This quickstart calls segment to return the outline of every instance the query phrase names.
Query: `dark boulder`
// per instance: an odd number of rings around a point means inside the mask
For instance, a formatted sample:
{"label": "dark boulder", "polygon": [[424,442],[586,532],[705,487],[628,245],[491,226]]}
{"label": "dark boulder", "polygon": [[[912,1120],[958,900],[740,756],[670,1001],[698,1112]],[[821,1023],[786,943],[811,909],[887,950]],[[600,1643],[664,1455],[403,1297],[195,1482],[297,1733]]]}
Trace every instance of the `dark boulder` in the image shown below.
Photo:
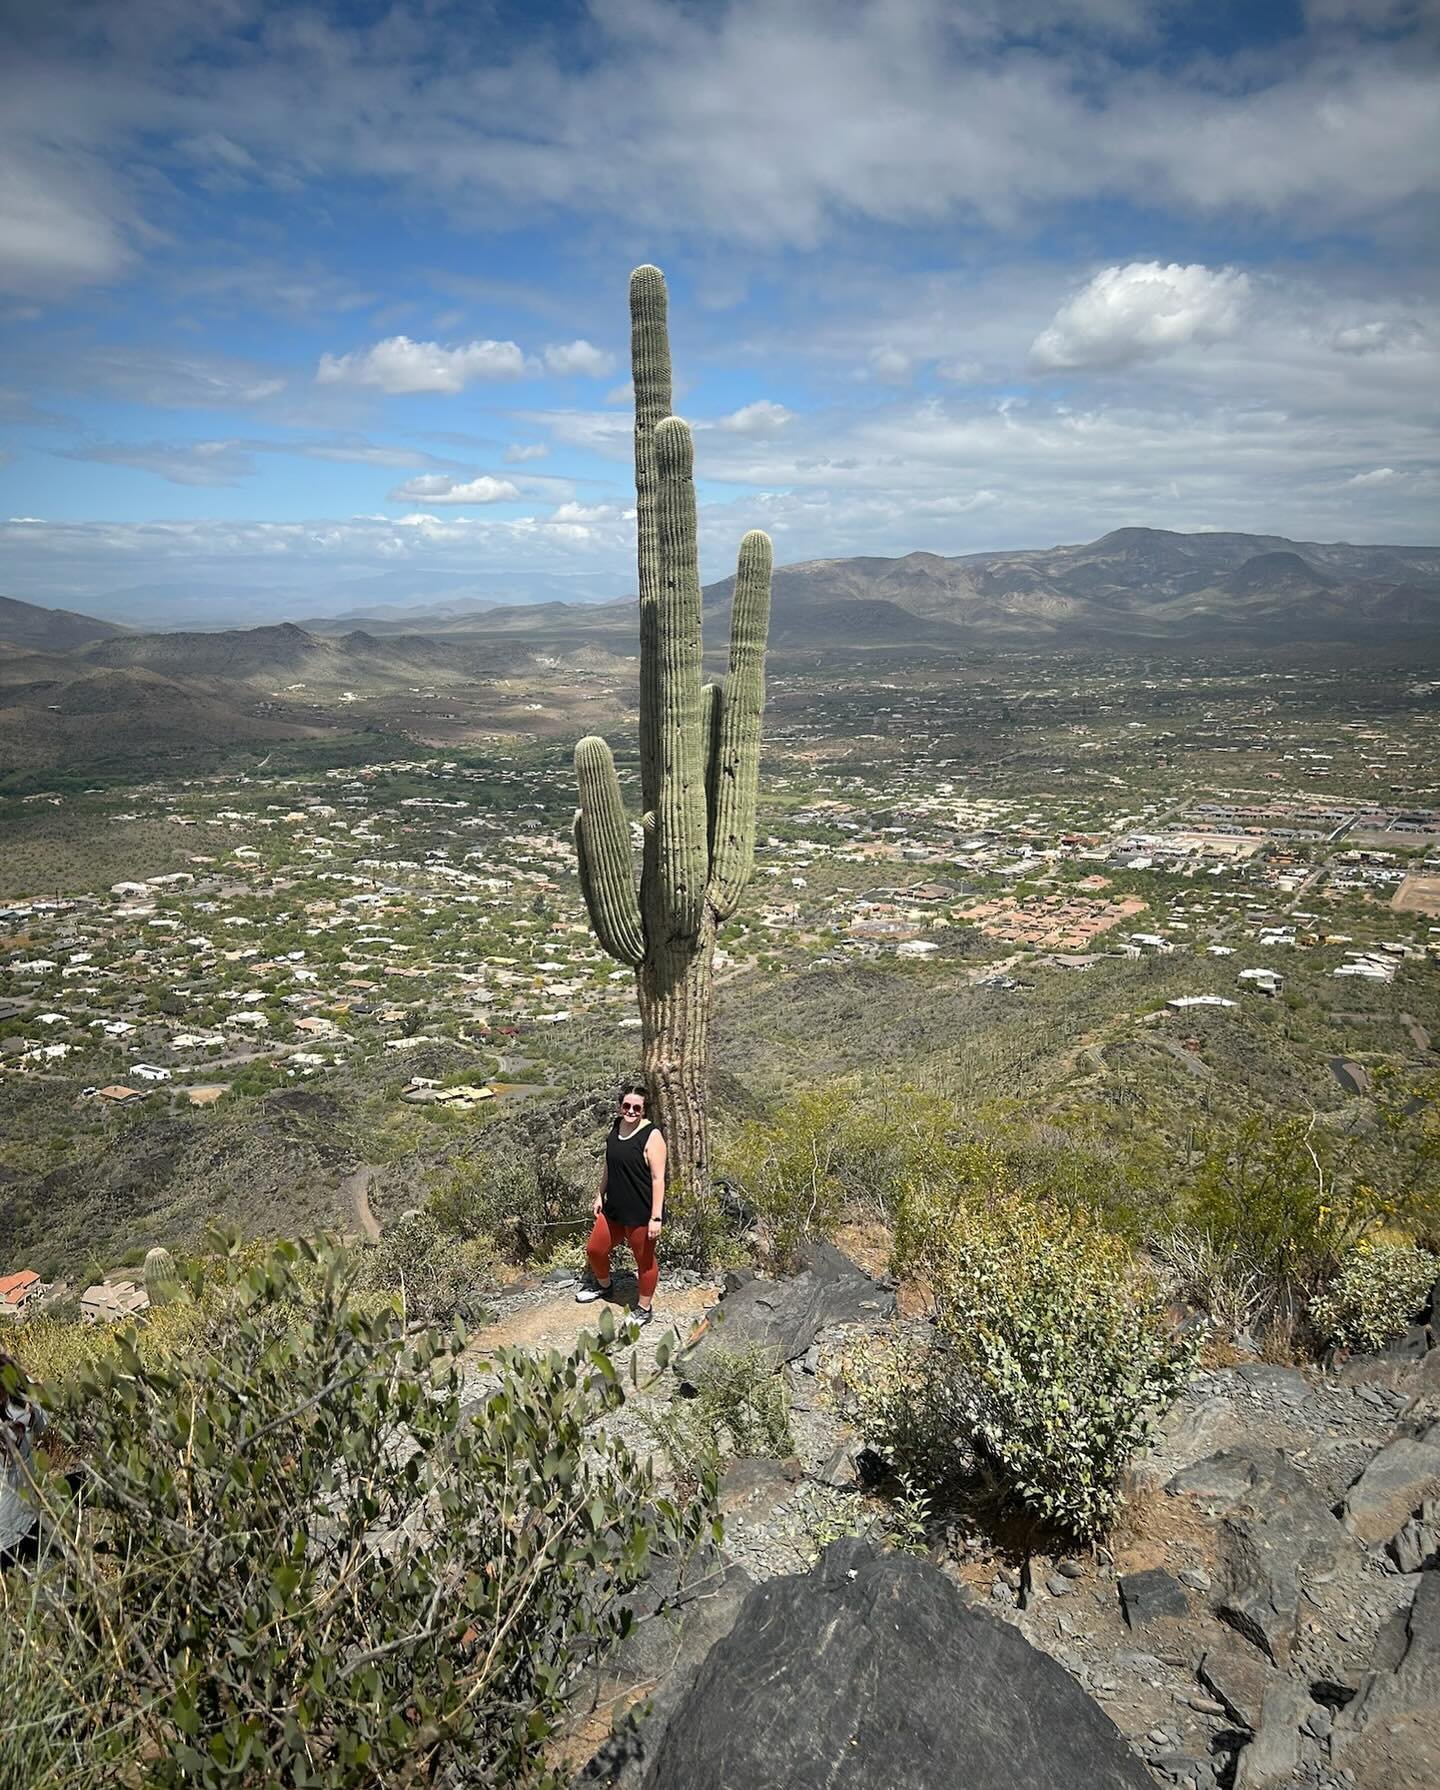
{"label": "dark boulder", "polygon": [[572,1702],[577,1714],[597,1708],[643,1711],[643,1721],[635,1713],[623,1714],[602,1746],[575,1781],[575,1787],[600,1785],[612,1790],[638,1790],[649,1763],[649,1748],[685,1695],[710,1647],[732,1627],[754,1583],[740,1565],[726,1562],[717,1553],[695,1563],[681,1581],[672,1562],[662,1562],[633,1601],[634,1627],[626,1638],[578,1688]]}
{"label": "dark boulder", "polygon": [[1163,1619],[1184,1618],[1189,1612],[1189,1603],[1183,1588],[1173,1576],[1162,1568],[1152,1568],[1119,1577],[1118,1586],[1125,1621],[1131,1629],[1141,1628]]}
{"label": "dark boulder", "polygon": [[1287,1664],[1293,1646],[1306,1578],[1331,1570],[1343,1553],[1353,1546],[1331,1509],[1305,1481],[1282,1450],[1234,1448],[1178,1473],[1166,1486],[1171,1495],[1191,1497],[1208,1515],[1224,1517],[1220,1533],[1222,1565],[1214,1602],[1217,1614],[1278,1665]]}
{"label": "dark boulder", "polygon": [[1152,1780],[1110,1720],[1063,1669],[1004,1622],[965,1602],[958,1587],[928,1563],[849,1539],[833,1544],[810,1574],[771,1580],[750,1592],[728,1634],[715,1643],[658,1732],[644,1731],[645,1772],[639,1779],[586,1773],[585,1784],[633,1784],[641,1790],[753,1790],[766,1784],[805,1790],[1051,1790],[1082,1784],[1089,1790],[1145,1790]]}
{"label": "dark boulder", "polygon": [[755,1276],[727,1282],[726,1295],[711,1313],[706,1329],[685,1355],[680,1371],[715,1350],[738,1351],[757,1345],[773,1353],[778,1363],[802,1359],[821,1330],[832,1324],[882,1319],[892,1315],[896,1306],[893,1290],[880,1286],[829,1242],[819,1241],[807,1245],[800,1274],[780,1281]]}

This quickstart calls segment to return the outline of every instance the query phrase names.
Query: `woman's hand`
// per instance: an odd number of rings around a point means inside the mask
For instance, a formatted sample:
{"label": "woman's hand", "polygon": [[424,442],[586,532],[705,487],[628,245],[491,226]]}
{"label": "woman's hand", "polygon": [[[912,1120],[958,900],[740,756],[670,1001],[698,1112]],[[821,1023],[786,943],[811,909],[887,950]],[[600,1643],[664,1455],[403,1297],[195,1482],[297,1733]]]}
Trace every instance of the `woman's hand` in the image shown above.
{"label": "woman's hand", "polygon": [[601,1215],[603,1202],[603,1194],[597,1192],[592,1209],[593,1216],[597,1218]]}
{"label": "woman's hand", "polygon": [[652,1241],[658,1239],[663,1229],[663,1219],[659,1216],[652,1216],[648,1222],[647,1229],[648,1238]]}

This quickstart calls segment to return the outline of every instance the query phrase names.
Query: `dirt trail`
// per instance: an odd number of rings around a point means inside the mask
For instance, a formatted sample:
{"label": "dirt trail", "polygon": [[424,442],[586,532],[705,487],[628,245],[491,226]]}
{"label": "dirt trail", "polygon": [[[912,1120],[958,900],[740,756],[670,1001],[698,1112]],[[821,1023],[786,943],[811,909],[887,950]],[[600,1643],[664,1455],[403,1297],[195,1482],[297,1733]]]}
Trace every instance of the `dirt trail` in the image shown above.
{"label": "dirt trail", "polygon": [[349,1205],[360,1230],[369,1241],[379,1241],[381,1228],[373,1213],[368,1196],[373,1170],[369,1165],[361,1165],[341,1180],[339,1190],[342,1197]]}
{"label": "dirt trail", "polygon": [[[577,1304],[571,1285],[559,1287],[553,1299],[523,1308],[476,1333],[466,1351],[466,1359],[481,1360],[505,1347],[521,1347],[529,1350],[568,1349],[583,1330],[595,1331],[603,1311],[611,1310],[619,1321],[629,1316],[629,1306],[624,1297],[613,1304],[602,1302]],[[720,1290],[718,1283],[666,1293],[663,1280],[655,1301],[655,1316],[650,1333],[658,1337],[675,1328],[686,1339],[705,1311],[717,1301]]]}

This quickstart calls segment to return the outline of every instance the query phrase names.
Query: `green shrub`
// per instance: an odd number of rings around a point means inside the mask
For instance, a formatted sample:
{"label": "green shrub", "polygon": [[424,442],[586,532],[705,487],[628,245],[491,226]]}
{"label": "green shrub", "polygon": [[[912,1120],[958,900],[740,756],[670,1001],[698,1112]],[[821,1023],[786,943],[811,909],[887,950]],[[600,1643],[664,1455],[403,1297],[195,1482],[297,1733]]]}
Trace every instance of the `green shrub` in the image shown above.
{"label": "green shrub", "polygon": [[849,1410],[865,1440],[903,1476],[941,1492],[973,1474],[977,1460],[972,1440],[975,1412],[974,1398],[955,1352],[942,1337],[928,1340],[885,1334],[856,1342],[845,1356],[842,1373]]}
{"label": "green shrub", "polygon": [[493,1279],[494,1251],[481,1239],[462,1240],[446,1234],[430,1211],[410,1212],[386,1227],[370,1261],[369,1284],[378,1290],[400,1293],[408,1317],[429,1323],[476,1319],[484,1309],[484,1287]]}
{"label": "green shrub", "polygon": [[939,1371],[956,1374],[971,1402],[970,1435],[997,1474],[1003,1493],[1025,1512],[1060,1533],[1087,1539],[1103,1533],[1117,1512],[1123,1468],[1144,1440],[1152,1413],[1168,1404],[1185,1380],[1195,1347],[1173,1336],[1155,1279],[1141,1268],[1130,1246],[1084,1213],[1043,1206],[1000,1186],[988,1202],[959,1204],[935,1197],[909,1214],[905,1242],[911,1261],[935,1289],[938,1327],[951,1353],[934,1357]]}
{"label": "green shrub", "polygon": [[1179,1216],[1187,1227],[1207,1240],[1217,1261],[1238,1264],[1238,1271],[1262,1278],[1268,1315],[1276,1321],[1294,1321],[1302,1315],[1308,1301],[1338,1270],[1350,1251],[1388,1222],[1420,1220],[1434,1207],[1435,1191],[1419,1184],[1404,1190],[1383,1189],[1366,1178],[1346,1156],[1344,1143],[1311,1122],[1296,1119],[1273,1125],[1254,1119],[1210,1151],[1179,1198]]}
{"label": "green shrub", "polygon": [[551,1200],[530,1152],[513,1145],[509,1149],[498,1147],[459,1168],[430,1198],[429,1210],[442,1228],[466,1240],[493,1242],[508,1258],[523,1262],[549,1242],[552,1222]]}
{"label": "green shrub", "polygon": [[647,1418],[646,1422],[676,1467],[690,1476],[735,1457],[764,1456],[784,1459],[795,1453],[784,1378],[771,1351],[756,1346],[736,1351],[717,1349],[707,1354],[694,1369],[695,1396],[674,1401],[668,1408]]}
{"label": "green shrub", "polygon": [[893,1213],[911,1185],[953,1172],[956,1152],[950,1133],[956,1122],[953,1109],[943,1101],[901,1087],[868,1097],[856,1083],[842,1082],[797,1094],[770,1119],[750,1121],[739,1127],[723,1153],[722,1165],[762,1224],[769,1259],[779,1270],[791,1269],[806,1238],[830,1232],[845,1217],[885,1218]]}
{"label": "green shrub", "polygon": [[1429,1251],[1407,1244],[1382,1243],[1358,1248],[1344,1263],[1327,1288],[1309,1302],[1310,1317],[1320,1335],[1328,1344],[1357,1349],[1376,1349],[1404,1330],[1425,1304],[1426,1295],[1440,1273],[1440,1258]]}
{"label": "green shrub", "polygon": [[284,1245],[230,1282],[217,1320],[191,1355],[149,1365],[125,1337],[52,1406],[52,1429],[63,1440],[78,1424],[91,1436],[80,1499],[47,1480],[51,1556],[37,1573],[7,1674],[0,1729],[20,1711],[59,1763],[49,1784],[261,1789],[289,1783],[322,1790],[457,1781],[554,1790],[565,1780],[546,1759],[568,1688],[587,1659],[630,1627],[627,1599],[656,1554],[683,1555],[714,1528],[712,1479],[681,1507],[658,1493],[650,1469],[599,1422],[623,1404],[611,1318],[566,1356],[501,1352],[495,1381],[473,1421],[462,1419],[455,1339],[409,1335],[393,1305],[368,1314],[355,1303],[356,1261],[342,1252]]}

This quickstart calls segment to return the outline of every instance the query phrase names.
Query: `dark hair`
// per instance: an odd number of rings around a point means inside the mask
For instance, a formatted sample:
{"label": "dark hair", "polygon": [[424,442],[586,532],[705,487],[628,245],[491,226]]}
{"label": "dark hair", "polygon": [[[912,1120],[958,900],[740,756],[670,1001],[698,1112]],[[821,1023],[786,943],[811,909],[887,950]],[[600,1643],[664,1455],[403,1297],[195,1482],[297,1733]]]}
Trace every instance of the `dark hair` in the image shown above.
{"label": "dark hair", "polygon": [[621,1085],[617,1099],[621,1101],[628,1097],[639,1096],[645,1103],[647,1113],[649,1103],[648,1090],[644,1082],[636,1080],[626,1082]]}

